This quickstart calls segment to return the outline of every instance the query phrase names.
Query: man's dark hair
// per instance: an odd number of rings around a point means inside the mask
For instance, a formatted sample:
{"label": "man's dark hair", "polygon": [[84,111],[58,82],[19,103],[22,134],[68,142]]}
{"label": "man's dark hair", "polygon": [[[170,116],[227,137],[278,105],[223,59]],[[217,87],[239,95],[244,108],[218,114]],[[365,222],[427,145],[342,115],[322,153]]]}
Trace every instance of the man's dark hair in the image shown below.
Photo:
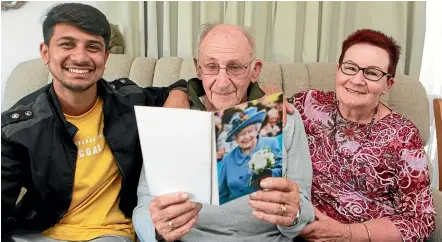
{"label": "man's dark hair", "polygon": [[110,25],[105,15],[97,9],[89,5],[78,3],[65,3],[56,5],[49,10],[43,23],[43,31],[44,43],[48,46],[54,31],[54,26],[58,23],[65,23],[70,24],[79,28],[88,33],[99,36],[103,37],[104,39],[106,50],[109,50],[109,45],[111,32]]}

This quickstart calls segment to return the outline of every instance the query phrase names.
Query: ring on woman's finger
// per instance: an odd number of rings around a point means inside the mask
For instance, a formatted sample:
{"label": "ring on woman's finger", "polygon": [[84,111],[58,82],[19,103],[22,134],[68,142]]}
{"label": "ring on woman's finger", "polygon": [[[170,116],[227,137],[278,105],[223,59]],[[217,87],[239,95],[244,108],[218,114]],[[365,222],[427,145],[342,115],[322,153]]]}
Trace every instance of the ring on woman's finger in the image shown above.
{"label": "ring on woman's finger", "polygon": [[281,216],[286,212],[286,208],[285,204],[280,204],[281,210],[280,214]]}

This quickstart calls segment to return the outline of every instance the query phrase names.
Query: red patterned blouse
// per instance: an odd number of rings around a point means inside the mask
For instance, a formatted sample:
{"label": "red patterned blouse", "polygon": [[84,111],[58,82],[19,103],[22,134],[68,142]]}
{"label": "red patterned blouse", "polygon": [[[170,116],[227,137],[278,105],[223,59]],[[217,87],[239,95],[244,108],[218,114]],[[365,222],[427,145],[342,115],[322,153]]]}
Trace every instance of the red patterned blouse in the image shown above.
{"label": "red patterned blouse", "polygon": [[335,92],[325,92],[317,90],[311,90],[295,94],[293,103],[302,116],[307,136],[313,165],[312,203],[320,210],[329,216],[343,223],[355,223],[383,217],[387,217],[395,224],[405,241],[423,241],[435,228],[435,211],[431,191],[426,157],[419,131],[413,123],[395,111],[380,120],[371,124],[359,124],[346,120],[340,116],[335,99]]}

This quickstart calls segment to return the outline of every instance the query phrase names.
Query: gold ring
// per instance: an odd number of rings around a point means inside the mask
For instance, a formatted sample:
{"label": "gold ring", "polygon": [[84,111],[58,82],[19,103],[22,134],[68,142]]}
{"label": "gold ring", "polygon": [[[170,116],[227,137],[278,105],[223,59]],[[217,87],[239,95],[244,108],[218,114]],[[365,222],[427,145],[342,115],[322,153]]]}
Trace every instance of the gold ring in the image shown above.
{"label": "gold ring", "polygon": [[283,215],[286,211],[286,206],[284,204],[280,204],[281,210],[280,216],[281,215]]}
{"label": "gold ring", "polygon": [[174,225],[172,221],[169,221],[168,225],[171,229],[172,227],[172,231],[174,229]]}

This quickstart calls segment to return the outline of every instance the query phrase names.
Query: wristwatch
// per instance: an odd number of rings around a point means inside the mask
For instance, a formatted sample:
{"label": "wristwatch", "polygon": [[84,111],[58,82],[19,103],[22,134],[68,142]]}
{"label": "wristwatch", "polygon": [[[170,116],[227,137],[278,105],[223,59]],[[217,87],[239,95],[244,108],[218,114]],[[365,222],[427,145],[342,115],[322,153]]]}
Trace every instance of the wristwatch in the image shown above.
{"label": "wristwatch", "polygon": [[300,214],[300,208],[299,208],[296,214],[296,216],[294,221],[292,225],[292,226],[296,226],[299,222]]}
{"label": "wristwatch", "polygon": [[179,90],[185,92],[187,94],[188,93],[187,88],[183,87],[173,87],[175,88],[171,89],[169,93],[172,91],[177,90]]}
{"label": "wristwatch", "polygon": [[169,93],[174,90],[179,90],[185,92],[187,94],[188,94],[187,81],[183,79],[180,79],[180,80],[176,82],[169,86],[170,90]]}

